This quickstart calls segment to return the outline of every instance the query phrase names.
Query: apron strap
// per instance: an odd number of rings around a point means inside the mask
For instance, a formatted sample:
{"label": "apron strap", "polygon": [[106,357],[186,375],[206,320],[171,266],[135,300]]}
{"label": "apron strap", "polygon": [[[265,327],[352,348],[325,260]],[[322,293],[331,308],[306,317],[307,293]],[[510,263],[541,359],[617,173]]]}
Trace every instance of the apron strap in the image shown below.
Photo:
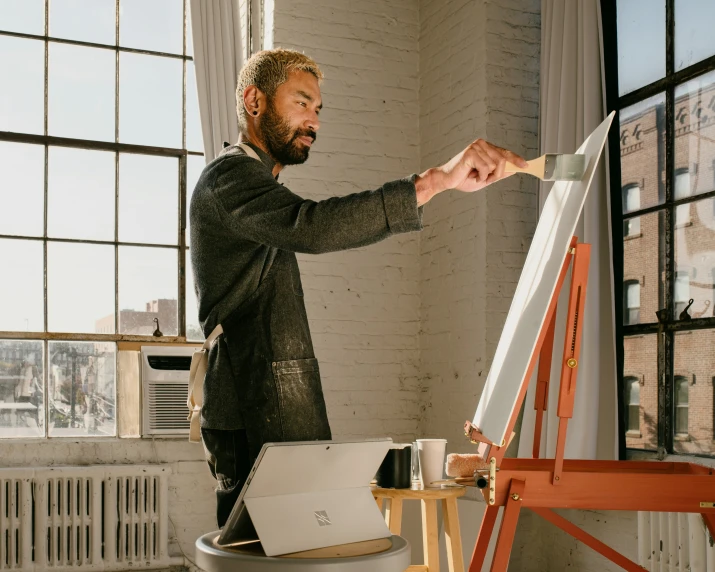
{"label": "apron strap", "polygon": [[200,427],[200,418],[201,408],[203,404],[203,383],[207,368],[208,354],[214,342],[224,332],[222,327],[219,323],[216,327],[205,341],[201,349],[195,351],[192,357],[190,368],[187,404],[189,411],[188,419],[190,422],[190,427],[189,442],[201,442]]}

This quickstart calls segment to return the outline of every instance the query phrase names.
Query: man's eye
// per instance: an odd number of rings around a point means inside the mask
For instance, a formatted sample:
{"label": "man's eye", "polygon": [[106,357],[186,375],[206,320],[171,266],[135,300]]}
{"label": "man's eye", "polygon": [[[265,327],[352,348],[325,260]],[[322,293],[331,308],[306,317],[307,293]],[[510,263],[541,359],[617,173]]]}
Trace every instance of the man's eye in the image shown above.
{"label": "man's eye", "polygon": [[305,102],[298,102],[299,104],[300,105],[305,107],[307,106]]}

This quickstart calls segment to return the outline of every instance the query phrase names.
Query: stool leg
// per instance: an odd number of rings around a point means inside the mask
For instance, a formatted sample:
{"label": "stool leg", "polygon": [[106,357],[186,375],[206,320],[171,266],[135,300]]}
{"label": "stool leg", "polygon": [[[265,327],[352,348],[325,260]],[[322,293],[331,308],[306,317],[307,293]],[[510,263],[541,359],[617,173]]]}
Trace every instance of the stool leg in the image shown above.
{"label": "stool leg", "polygon": [[421,500],[422,510],[423,547],[424,557],[424,564],[427,565],[429,572],[439,572],[439,553],[437,517],[437,507],[436,500]]}
{"label": "stool leg", "polygon": [[383,504],[383,498],[379,497],[375,497],[375,500],[377,504],[379,510],[382,512]]}
{"label": "stool leg", "polygon": [[442,500],[446,547],[448,560],[448,568],[449,572],[464,572],[464,563],[462,549],[460,525],[458,515],[457,500],[453,497]]}
{"label": "stool leg", "polygon": [[389,500],[385,514],[386,522],[392,534],[399,535],[401,531],[403,500],[403,499],[393,498]]}

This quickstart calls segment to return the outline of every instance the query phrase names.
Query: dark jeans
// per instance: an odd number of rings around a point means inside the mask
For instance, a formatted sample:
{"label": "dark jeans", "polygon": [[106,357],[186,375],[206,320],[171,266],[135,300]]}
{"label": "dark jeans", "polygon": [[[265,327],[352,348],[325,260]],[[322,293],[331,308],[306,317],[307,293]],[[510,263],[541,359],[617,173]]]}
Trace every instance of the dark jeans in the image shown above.
{"label": "dark jeans", "polygon": [[245,430],[218,430],[201,428],[201,433],[206,459],[212,474],[217,481],[216,493],[217,497],[217,521],[219,527],[223,527],[228,518],[239,495],[242,487],[252,467],[254,459],[251,458]]}

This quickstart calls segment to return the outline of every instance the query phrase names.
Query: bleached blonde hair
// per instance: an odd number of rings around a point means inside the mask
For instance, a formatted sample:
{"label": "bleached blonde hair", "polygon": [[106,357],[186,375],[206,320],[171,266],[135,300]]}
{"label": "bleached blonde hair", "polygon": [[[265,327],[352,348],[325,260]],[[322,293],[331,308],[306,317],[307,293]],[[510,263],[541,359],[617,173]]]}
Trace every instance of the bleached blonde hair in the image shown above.
{"label": "bleached blonde hair", "polygon": [[319,83],[323,81],[323,74],[314,60],[304,54],[294,50],[279,48],[269,50],[265,50],[258,52],[249,58],[240,71],[237,84],[236,94],[237,112],[240,129],[245,134],[247,130],[248,112],[244,106],[243,95],[245,89],[249,86],[254,85],[270,99],[274,96],[278,87],[287,81],[289,73],[296,71],[303,71],[311,73],[317,78]]}

